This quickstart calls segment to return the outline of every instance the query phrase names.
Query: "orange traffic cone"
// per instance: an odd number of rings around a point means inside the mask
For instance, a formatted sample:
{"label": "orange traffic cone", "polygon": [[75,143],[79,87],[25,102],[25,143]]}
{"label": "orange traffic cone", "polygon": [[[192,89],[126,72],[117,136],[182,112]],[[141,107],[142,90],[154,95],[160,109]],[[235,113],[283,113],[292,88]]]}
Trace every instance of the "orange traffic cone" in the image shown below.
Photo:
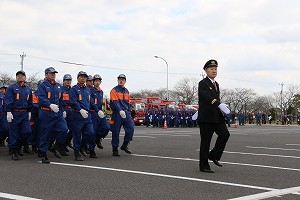
{"label": "orange traffic cone", "polygon": [[238,128],[237,121],[236,119],[235,121],[234,128]]}
{"label": "orange traffic cone", "polygon": [[163,129],[167,129],[166,119],[165,121],[164,119],[164,124]]}

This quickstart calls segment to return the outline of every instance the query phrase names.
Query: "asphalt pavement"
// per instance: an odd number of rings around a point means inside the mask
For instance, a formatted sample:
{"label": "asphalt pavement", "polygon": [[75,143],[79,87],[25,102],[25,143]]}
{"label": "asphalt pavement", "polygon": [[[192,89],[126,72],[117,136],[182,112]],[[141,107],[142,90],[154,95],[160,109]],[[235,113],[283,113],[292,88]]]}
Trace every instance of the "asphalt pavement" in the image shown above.
{"label": "asphalt pavement", "polygon": [[[85,161],[75,161],[73,152],[67,157],[60,159],[55,158],[53,154],[49,154],[51,164],[42,164],[36,154],[32,155],[25,154],[19,161],[13,161],[9,155],[7,148],[0,148],[0,199],[118,199],[165,199],[211,199],[215,200],[222,199],[284,199],[292,200],[300,199],[300,126],[264,125],[260,126],[248,125],[236,128],[229,127],[231,135],[221,161],[224,167],[219,167],[210,162],[211,168],[216,172],[212,174],[204,173],[199,171],[199,147],[200,141],[199,128],[169,128],[165,129],[139,126],[135,128],[134,139],[129,146],[133,154],[127,154],[120,150],[121,157],[113,157],[110,143],[111,133],[103,142],[104,150],[96,149],[99,159],[85,157]],[[216,134],[213,138],[211,148],[215,144]]]}

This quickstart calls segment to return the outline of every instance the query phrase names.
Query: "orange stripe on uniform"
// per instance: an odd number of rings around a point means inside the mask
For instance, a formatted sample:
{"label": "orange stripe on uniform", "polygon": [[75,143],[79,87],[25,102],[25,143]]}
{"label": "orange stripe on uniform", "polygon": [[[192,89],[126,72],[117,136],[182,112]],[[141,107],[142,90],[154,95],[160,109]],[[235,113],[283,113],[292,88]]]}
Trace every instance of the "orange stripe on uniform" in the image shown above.
{"label": "orange stripe on uniform", "polygon": [[38,97],[36,94],[32,94],[32,103],[37,104],[39,102]]}
{"label": "orange stripe on uniform", "polygon": [[47,92],[47,98],[50,99],[51,97],[51,92]]}
{"label": "orange stripe on uniform", "polygon": [[118,96],[117,92],[113,89],[110,93],[110,100],[115,101],[113,100],[118,100]]}
{"label": "orange stripe on uniform", "polygon": [[127,93],[124,94],[124,99],[130,101],[130,95]]}
{"label": "orange stripe on uniform", "polygon": [[63,92],[62,100],[66,101],[70,100],[69,95],[70,94],[64,94]]}
{"label": "orange stripe on uniform", "polygon": [[16,96],[16,100],[19,100],[20,98],[20,93],[17,93]]}

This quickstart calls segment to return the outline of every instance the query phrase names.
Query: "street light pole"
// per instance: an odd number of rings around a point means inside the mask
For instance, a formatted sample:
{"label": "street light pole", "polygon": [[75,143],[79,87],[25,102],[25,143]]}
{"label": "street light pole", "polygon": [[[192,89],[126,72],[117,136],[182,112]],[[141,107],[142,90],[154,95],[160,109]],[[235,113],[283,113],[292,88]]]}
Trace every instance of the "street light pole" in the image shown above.
{"label": "street light pole", "polygon": [[167,68],[167,100],[169,100],[169,95],[168,82],[168,65],[167,61],[163,58],[158,56],[153,56],[156,58],[162,59],[166,64]]}

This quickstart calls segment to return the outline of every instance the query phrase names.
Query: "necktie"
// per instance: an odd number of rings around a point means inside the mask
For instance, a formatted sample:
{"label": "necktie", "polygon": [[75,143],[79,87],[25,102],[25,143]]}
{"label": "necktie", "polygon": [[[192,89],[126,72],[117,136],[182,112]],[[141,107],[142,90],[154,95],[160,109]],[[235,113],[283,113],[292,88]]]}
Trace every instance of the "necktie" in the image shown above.
{"label": "necktie", "polygon": [[213,84],[215,88],[215,91],[218,92],[217,86],[215,81],[214,80]]}

